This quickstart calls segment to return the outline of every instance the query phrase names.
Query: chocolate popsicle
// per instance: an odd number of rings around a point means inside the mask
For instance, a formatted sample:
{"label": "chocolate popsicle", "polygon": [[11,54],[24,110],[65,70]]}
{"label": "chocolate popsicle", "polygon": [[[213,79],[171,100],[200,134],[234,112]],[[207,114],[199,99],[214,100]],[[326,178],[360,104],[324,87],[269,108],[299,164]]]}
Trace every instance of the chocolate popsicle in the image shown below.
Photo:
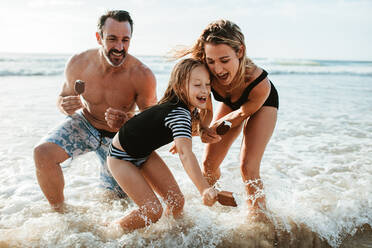
{"label": "chocolate popsicle", "polygon": [[227,133],[229,130],[232,124],[231,122],[227,121],[223,121],[216,129],[216,133],[219,135],[223,135]]}
{"label": "chocolate popsicle", "polygon": [[85,82],[81,80],[76,80],[75,82],[74,89],[76,93],[80,95],[84,92],[85,88]]}
{"label": "chocolate popsicle", "polygon": [[218,193],[217,200],[221,205],[228,206],[238,207],[237,206],[237,204],[234,197],[233,198],[233,193],[228,191],[221,191]]}

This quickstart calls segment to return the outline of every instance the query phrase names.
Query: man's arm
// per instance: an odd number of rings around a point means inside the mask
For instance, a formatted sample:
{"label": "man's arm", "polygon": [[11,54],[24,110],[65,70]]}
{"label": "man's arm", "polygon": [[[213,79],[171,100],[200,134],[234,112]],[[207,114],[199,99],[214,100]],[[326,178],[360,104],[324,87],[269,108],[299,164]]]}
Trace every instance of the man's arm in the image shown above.
{"label": "man's arm", "polygon": [[154,75],[150,69],[146,67],[147,68],[143,68],[141,74],[138,78],[136,86],[137,95],[136,98],[136,103],[140,111],[142,111],[147,108],[156,104],[157,103],[156,88],[156,79]]}
{"label": "man's arm", "polygon": [[73,85],[73,77],[75,68],[76,60],[78,60],[77,56],[73,56],[67,63],[66,65],[65,72],[65,81],[63,84],[62,89],[57,99],[57,106],[62,113],[66,115],[70,115],[74,114],[76,110],[80,109],[83,106],[80,98],[74,90]]}
{"label": "man's arm", "polygon": [[[157,103],[156,90],[156,81],[155,77],[151,71],[151,70],[146,67],[141,67],[143,68],[138,68],[132,72],[131,79],[130,77],[132,83],[136,90],[136,99],[135,101],[140,111],[142,111],[147,108]],[[128,119],[133,113],[126,113],[121,110],[111,108],[107,108],[105,115],[105,119],[109,127],[113,129],[118,131],[120,128]]]}

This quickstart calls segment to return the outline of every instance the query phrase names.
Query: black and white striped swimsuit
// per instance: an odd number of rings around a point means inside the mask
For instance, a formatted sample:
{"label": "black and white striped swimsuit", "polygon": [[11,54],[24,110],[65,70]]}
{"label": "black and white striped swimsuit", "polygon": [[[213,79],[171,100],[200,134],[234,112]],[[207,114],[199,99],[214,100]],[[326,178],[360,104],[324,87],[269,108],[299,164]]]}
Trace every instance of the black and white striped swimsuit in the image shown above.
{"label": "black and white striped swimsuit", "polygon": [[110,156],[129,161],[138,166],[141,166],[147,159],[151,152],[173,141],[174,139],[183,137],[191,139],[191,113],[187,106],[182,101],[173,101],[153,106],[138,114],[126,122],[119,131],[119,140],[122,147],[125,151],[123,154],[121,150],[111,146],[109,156]]}

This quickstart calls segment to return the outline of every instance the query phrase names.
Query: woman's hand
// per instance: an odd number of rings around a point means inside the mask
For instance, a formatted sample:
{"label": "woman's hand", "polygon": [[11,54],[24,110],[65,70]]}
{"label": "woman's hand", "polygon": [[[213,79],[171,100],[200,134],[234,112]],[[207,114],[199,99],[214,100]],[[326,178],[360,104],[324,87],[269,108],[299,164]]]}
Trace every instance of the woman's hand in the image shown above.
{"label": "woman's hand", "polygon": [[218,192],[214,187],[210,187],[206,189],[203,192],[202,196],[203,204],[207,206],[212,206],[217,200]]}
{"label": "woman's hand", "polygon": [[209,129],[213,130],[216,134],[216,130],[218,126],[222,123],[223,123],[223,120],[219,119],[220,120],[217,120],[211,123]]}
{"label": "woman's hand", "polygon": [[199,132],[201,140],[204,143],[216,143],[220,141],[221,140],[221,136],[216,133],[216,128],[201,128]]}

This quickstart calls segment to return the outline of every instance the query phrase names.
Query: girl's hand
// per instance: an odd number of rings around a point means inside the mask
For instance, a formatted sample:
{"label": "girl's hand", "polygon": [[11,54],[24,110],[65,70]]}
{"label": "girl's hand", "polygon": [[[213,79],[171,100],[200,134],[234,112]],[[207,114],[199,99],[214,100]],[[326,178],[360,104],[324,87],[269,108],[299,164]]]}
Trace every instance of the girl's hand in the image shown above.
{"label": "girl's hand", "polygon": [[209,187],[203,191],[202,198],[203,200],[203,204],[207,206],[211,206],[217,201],[218,191],[213,187]]}
{"label": "girl's hand", "polygon": [[169,150],[170,153],[174,154],[178,153],[177,152],[176,144],[174,143],[172,143],[172,145],[170,149]]}

